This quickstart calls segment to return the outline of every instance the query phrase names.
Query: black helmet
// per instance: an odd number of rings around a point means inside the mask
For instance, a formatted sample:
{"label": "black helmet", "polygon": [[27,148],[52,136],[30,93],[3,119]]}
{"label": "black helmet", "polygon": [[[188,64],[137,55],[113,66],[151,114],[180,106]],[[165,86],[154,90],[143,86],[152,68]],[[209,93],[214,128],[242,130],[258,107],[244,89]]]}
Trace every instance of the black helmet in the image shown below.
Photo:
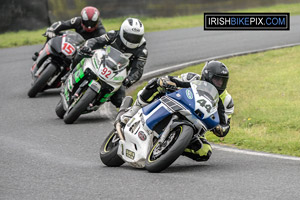
{"label": "black helmet", "polygon": [[202,71],[201,77],[201,81],[202,80],[206,81],[214,85],[217,89],[220,95],[226,88],[229,77],[229,72],[226,66],[222,62],[216,61],[210,61],[206,63]]}

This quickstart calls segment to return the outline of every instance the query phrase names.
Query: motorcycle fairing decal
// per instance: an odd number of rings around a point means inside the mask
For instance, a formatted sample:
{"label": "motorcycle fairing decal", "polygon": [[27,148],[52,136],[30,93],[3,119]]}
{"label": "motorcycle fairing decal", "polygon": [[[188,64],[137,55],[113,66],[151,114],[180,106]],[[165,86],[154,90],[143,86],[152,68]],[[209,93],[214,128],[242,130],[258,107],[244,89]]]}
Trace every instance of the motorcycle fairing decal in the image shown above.
{"label": "motorcycle fairing decal", "polygon": [[178,102],[167,96],[163,96],[161,99],[161,102],[169,109],[173,112],[177,112],[181,110],[185,110],[186,108],[180,104]]}
{"label": "motorcycle fairing decal", "polygon": [[[177,90],[176,92],[171,93],[166,96],[168,96],[175,100],[179,103],[185,107],[190,110],[193,110],[194,112],[195,106],[195,100],[194,98],[190,99],[187,97],[187,93],[186,90],[191,90],[189,89],[184,88],[184,89]],[[190,91],[191,93],[193,92],[191,91]],[[194,94],[193,96],[195,96]]]}
{"label": "motorcycle fairing decal", "polygon": [[104,80],[110,80],[117,74],[113,73],[113,69],[112,71],[109,67],[102,65],[104,64],[101,64],[99,69],[99,73],[98,73],[100,77]]}
{"label": "motorcycle fairing decal", "polygon": [[83,66],[85,62],[85,58],[83,58],[76,66],[76,70],[78,70]]}
{"label": "motorcycle fairing decal", "polygon": [[76,83],[77,83],[84,77],[84,73],[83,68],[79,68],[79,70],[77,70],[74,74],[74,78]]}
{"label": "motorcycle fairing decal", "polygon": [[126,149],[126,156],[131,159],[134,160],[135,156],[135,153],[132,151],[128,149]]}
{"label": "motorcycle fairing decal", "polygon": [[114,77],[113,80],[118,81],[122,81],[126,78],[123,76],[116,76],[118,77]]}
{"label": "motorcycle fairing decal", "polygon": [[45,49],[47,55],[50,55],[49,46],[50,45],[46,44],[44,49]]}
{"label": "motorcycle fairing decal", "polygon": [[36,66],[36,63],[35,63],[32,68],[31,71],[35,71],[34,70]]}
{"label": "motorcycle fairing decal", "polygon": [[67,80],[66,88],[70,91],[74,90],[73,89],[73,80],[74,80],[72,76],[70,76]]}
{"label": "motorcycle fairing decal", "polygon": [[69,101],[69,92],[67,87],[66,86],[64,92],[66,100],[67,101]]}
{"label": "motorcycle fairing decal", "polygon": [[75,53],[76,49],[71,43],[66,42],[66,35],[65,35],[61,38],[63,38],[62,40],[61,49],[62,53],[66,55],[67,56],[71,56]]}
{"label": "motorcycle fairing decal", "polygon": [[158,100],[155,101],[142,108],[144,114],[147,115],[151,112],[153,111],[151,110],[154,110],[160,103],[160,101]]}
{"label": "motorcycle fairing decal", "polygon": [[112,93],[108,93],[103,96],[104,97],[100,99],[101,104],[102,103],[108,101],[110,97],[115,93],[113,91]]}
{"label": "motorcycle fairing decal", "polygon": [[147,138],[146,134],[142,131],[139,131],[138,133],[138,137],[143,141],[145,141]]}
{"label": "motorcycle fairing decal", "polygon": [[149,116],[146,120],[146,125],[152,130],[155,126],[158,123],[166,117],[172,113],[173,112],[168,111],[164,106],[162,106],[157,109],[154,109],[150,114],[150,118]]}
{"label": "motorcycle fairing decal", "polygon": [[193,92],[192,94],[191,90],[187,89],[186,92],[186,96],[187,94],[188,99],[193,99]]}
{"label": "motorcycle fairing decal", "polygon": [[97,70],[99,69],[99,65],[97,63],[95,58],[92,58],[93,62],[94,65]]}

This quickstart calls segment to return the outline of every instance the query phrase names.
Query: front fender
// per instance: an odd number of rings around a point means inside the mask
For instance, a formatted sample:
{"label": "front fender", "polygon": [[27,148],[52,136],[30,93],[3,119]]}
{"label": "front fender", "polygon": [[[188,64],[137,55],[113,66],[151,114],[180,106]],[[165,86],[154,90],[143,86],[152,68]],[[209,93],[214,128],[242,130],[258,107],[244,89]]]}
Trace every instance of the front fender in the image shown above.
{"label": "front fender", "polygon": [[101,86],[100,83],[99,83],[94,80],[93,80],[89,83],[89,87],[97,93],[99,94],[100,90],[101,90]]}
{"label": "front fender", "polygon": [[172,130],[176,127],[180,125],[186,125],[191,127],[192,129],[193,127],[194,132],[197,132],[197,128],[190,122],[186,120],[179,120],[181,121],[177,120],[174,120],[170,127],[170,130]]}

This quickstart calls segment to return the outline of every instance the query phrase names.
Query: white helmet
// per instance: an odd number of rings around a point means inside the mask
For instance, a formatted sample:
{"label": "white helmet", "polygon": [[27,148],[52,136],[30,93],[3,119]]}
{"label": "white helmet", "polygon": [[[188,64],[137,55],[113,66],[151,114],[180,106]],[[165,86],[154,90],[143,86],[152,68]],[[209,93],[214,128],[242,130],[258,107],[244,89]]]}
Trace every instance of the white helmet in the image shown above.
{"label": "white helmet", "polygon": [[144,27],[141,21],[135,18],[127,18],[122,24],[120,28],[120,36],[121,40],[125,46],[131,49],[137,48],[140,44],[142,41],[144,34]]}
{"label": "white helmet", "polygon": [[179,78],[183,81],[186,82],[191,82],[195,80],[200,80],[201,76],[200,78],[200,75],[192,72],[188,72],[188,73],[181,74]]}

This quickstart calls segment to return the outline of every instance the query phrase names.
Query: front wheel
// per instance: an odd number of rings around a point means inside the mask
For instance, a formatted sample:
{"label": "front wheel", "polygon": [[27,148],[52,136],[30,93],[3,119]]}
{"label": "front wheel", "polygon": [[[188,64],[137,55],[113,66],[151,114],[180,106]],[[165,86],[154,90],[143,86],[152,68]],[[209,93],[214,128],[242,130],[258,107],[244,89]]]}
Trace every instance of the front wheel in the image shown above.
{"label": "front wheel", "polygon": [[27,94],[28,94],[29,98],[30,96],[31,98],[36,96],[38,92],[41,92],[45,87],[50,78],[54,75],[57,69],[55,65],[51,63],[44,69],[44,70],[40,75],[35,81],[30,89]]}
{"label": "front wheel", "polygon": [[74,106],[71,110],[64,115],[64,122],[67,124],[71,124],[78,119],[80,115],[84,112],[92,101],[93,100],[94,100],[97,95],[97,93],[93,90],[90,88],[88,88],[83,95]]}
{"label": "front wheel", "polygon": [[169,134],[165,141],[161,142],[158,140],[149,153],[146,160],[145,167],[149,172],[159,172],[165,169],[171,165],[183,152],[186,147],[187,147],[191,140],[193,135],[193,130],[194,129],[189,126],[185,125],[180,125],[172,130]]}
{"label": "front wheel", "polygon": [[118,167],[125,163],[124,162],[117,154],[119,144],[119,140],[120,140],[117,133],[115,129],[114,130],[110,132],[110,133],[104,141],[100,148],[100,158],[103,163],[107,166],[112,167]]}

